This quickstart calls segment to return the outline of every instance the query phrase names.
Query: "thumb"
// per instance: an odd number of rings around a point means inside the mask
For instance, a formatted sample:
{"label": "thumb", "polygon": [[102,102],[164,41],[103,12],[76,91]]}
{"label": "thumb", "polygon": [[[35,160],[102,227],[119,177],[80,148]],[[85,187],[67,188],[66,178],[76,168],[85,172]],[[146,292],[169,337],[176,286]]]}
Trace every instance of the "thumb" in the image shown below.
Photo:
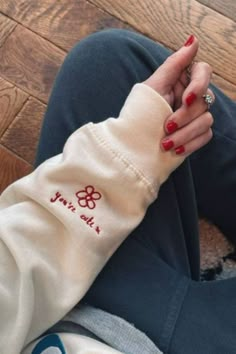
{"label": "thumb", "polygon": [[178,80],[179,80],[182,73],[193,61],[198,51],[199,44],[197,39],[195,36],[191,35],[180,49],[168,57],[164,63],[160,66],[148,80],[151,82],[151,86],[155,89],[155,85],[158,90],[160,83],[164,89],[165,88],[175,85]]}

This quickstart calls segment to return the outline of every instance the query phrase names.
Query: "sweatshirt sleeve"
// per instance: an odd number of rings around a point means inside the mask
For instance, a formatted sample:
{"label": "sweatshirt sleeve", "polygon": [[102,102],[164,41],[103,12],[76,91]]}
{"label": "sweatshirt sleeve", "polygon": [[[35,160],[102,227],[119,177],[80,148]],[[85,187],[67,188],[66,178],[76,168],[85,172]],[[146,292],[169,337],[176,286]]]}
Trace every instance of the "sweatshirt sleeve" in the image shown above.
{"label": "sweatshirt sleeve", "polygon": [[62,154],[55,156],[41,165],[31,174],[16,182],[6,189],[0,199],[0,353],[18,354],[30,342],[63,317],[79,302],[107,261],[132,230],[141,222],[149,205],[156,199],[160,185],[166,180],[171,172],[183,161],[183,157],[177,156],[172,152],[161,152],[160,141],[164,134],[163,125],[165,120],[172,112],[166,101],[153,90],[144,84],[138,84],[133,87],[117,119],[111,118],[99,124],[89,123],[73,133],[66,143]]}

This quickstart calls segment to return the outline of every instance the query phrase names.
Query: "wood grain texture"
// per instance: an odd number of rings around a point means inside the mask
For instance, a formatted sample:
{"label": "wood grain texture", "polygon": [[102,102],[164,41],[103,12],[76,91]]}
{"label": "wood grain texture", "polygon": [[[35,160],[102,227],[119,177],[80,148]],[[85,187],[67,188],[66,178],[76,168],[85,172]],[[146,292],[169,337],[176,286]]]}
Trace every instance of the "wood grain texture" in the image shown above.
{"label": "wood grain texture", "polygon": [[18,179],[25,175],[26,175],[32,171],[32,166],[31,166],[26,162],[22,160],[12,153],[0,145],[0,193],[9,185]]}
{"label": "wood grain texture", "polygon": [[0,140],[0,143],[6,147],[31,164],[35,163],[34,162],[36,149],[38,141],[41,125],[42,120],[45,112],[46,106],[40,102],[33,98],[30,98],[25,105],[11,125]]}
{"label": "wood grain texture", "polygon": [[52,85],[57,72],[65,56],[65,52],[64,52],[52,44],[22,26],[18,25],[16,28],[0,49],[0,75],[9,81],[15,84],[33,96],[47,102]]}
{"label": "wood grain texture", "polygon": [[69,50],[75,43],[94,31],[100,30],[108,27],[127,28],[128,26],[112,16],[84,0],[59,0],[61,1],[47,0],[36,1],[28,0],[1,0],[0,7],[0,11],[1,11],[30,29],[64,49]]}
{"label": "wood grain texture", "polygon": [[221,14],[231,19],[236,22],[236,1],[234,0],[198,0],[198,2],[202,3],[202,4],[211,8]]}
{"label": "wood grain texture", "polygon": [[219,88],[229,97],[233,100],[236,101],[236,86],[230,83],[224,79],[220,77],[217,75],[213,74],[212,81],[212,83],[216,85]]}
{"label": "wood grain texture", "polygon": [[0,13],[0,47],[3,45],[7,38],[11,33],[13,31],[17,24],[5,16]]}
{"label": "wood grain texture", "polygon": [[19,89],[15,87],[0,77],[0,138],[4,132],[8,127],[22,107],[27,99],[28,95]]}
{"label": "wood grain texture", "polygon": [[208,62],[213,66],[215,73],[236,85],[236,26],[235,22],[205,6],[194,0],[183,0],[179,1],[173,0],[161,0],[157,1],[149,0],[88,0],[92,3],[108,11],[113,15],[126,22],[139,31],[175,50],[183,44],[190,33],[194,33],[200,39],[200,49],[198,58]]}

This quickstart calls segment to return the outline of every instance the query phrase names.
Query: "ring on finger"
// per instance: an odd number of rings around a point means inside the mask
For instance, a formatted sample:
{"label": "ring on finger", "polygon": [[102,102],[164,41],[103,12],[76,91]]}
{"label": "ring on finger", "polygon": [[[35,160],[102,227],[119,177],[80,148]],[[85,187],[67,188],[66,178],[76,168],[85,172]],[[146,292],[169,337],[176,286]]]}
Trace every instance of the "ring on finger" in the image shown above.
{"label": "ring on finger", "polygon": [[208,109],[209,110],[212,105],[213,105],[214,101],[213,97],[209,94],[206,94],[202,96],[204,100],[207,105]]}

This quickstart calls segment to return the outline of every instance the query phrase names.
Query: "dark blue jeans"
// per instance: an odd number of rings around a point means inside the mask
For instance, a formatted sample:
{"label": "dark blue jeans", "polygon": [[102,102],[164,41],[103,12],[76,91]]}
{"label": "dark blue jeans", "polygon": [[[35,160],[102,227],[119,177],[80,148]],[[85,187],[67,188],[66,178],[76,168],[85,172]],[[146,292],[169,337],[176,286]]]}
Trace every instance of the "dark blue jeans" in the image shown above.
{"label": "dark blue jeans", "polygon": [[[214,87],[216,102],[212,108],[215,121],[213,128],[214,136],[211,142],[187,159],[169,178],[161,187],[158,199],[149,208],[143,221],[132,233],[112,257],[97,278],[83,300],[91,305],[122,317],[146,333],[164,353],[189,354],[209,354],[236,353],[236,278],[223,281],[200,282],[198,219],[199,213],[215,223],[236,244],[236,104]],[[98,122],[110,117],[117,117],[122,106],[133,85],[146,79],[166,58],[170,53],[164,48],[143,36],[125,30],[109,30],[94,34],[83,40],[69,53],[56,79],[44,121],[36,161],[36,166],[48,158],[61,152],[66,140],[73,131],[90,121]]]}

